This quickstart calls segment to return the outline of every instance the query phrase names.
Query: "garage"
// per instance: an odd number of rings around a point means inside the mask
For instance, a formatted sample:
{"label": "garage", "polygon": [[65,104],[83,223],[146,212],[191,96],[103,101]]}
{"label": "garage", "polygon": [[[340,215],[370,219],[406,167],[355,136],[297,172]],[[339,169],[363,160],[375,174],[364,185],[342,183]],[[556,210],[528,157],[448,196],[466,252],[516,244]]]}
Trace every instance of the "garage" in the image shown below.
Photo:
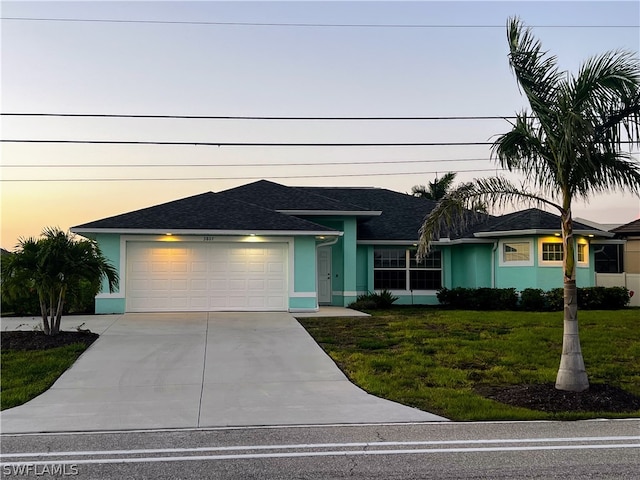
{"label": "garage", "polygon": [[126,243],[126,312],[178,311],[286,311],[288,307],[287,280],[288,243],[242,243],[154,242],[135,241]]}

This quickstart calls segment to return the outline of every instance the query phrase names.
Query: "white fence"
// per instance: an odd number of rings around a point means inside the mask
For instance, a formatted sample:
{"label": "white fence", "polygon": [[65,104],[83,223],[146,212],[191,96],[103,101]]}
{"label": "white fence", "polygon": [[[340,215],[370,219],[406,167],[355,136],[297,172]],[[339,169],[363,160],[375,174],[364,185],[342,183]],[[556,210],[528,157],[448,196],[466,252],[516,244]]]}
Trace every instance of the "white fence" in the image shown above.
{"label": "white fence", "polygon": [[640,274],[621,273],[617,274],[596,273],[596,285],[605,287],[622,286],[633,292],[630,302],[630,306],[640,307]]}

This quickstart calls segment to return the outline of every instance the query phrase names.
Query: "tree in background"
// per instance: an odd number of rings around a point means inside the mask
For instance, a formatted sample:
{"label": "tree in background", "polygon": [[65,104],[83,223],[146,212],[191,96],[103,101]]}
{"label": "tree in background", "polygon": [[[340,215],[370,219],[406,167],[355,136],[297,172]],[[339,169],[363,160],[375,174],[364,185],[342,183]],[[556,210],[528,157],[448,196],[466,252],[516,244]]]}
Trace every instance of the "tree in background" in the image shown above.
{"label": "tree in background", "polygon": [[456,173],[452,172],[447,172],[440,180],[437,176],[433,182],[429,182],[428,187],[424,185],[414,185],[411,190],[411,195],[418,197],[426,198],[430,200],[438,201],[444,197],[451,187],[456,176]]}
{"label": "tree in background", "polygon": [[[557,69],[556,57],[543,51],[540,44],[518,18],[509,18],[507,29],[510,65],[520,88],[528,100],[530,108],[516,115],[511,131],[499,137],[493,145],[492,155],[503,169],[524,174],[528,182],[518,187],[502,177],[479,179],[461,185],[447,194],[425,220],[420,232],[419,256],[428,253],[432,241],[437,240],[444,231],[458,228],[471,219],[469,212],[478,201],[492,208],[522,202],[533,202],[556,210],[560,213],[563,245],[564,333],[561,359],[556,381],[556,389],[580,392],[589,388],[589,384],[581,350],[577,318],[576,262],[571,210],[574,199],[587,200],[591,194],[624,189],[640,195],[640,165],[631,153],[631,147],[640,145],[640,66],[637,53],[614,51],[595,56],[583,62],[576,76]],[[630,151],[621,150],[628,142]]]}
{"label": "tree in background", "polygon": [[118,275],[116,270],[106,259],[95,242],[90,240],[76,240],[72,234],[66,233],[56,228],[46,228],[39,239],[30,238],[20,239],[16,251],[3,257],[2,266],[2,294],[11,297],[28,294],[37,295],[43,323],[43,330],[46,335],[57,335],[60,330],[60,323],[67,294],[71,291],[78,291],[83,283],[93,285],[97,294],[101,280],[106,279],[110,292],[118,286]]}

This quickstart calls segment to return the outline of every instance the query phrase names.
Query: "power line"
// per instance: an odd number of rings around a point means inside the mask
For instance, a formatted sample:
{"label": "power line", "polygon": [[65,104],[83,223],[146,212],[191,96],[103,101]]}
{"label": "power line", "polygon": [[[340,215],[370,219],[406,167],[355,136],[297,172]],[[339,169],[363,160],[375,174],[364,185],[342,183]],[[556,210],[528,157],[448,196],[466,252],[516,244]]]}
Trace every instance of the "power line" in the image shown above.
{"label": "power line", "polygon": [[188,115],[164,115],[142,114],[101,114],[91,113],[87,114],[71,113],[26,113],[11,112],[7,113],[0,113],[1,116],[55,117],[106,118],[162,119],[182,119],[213,120],[268,120],[287,121],[291,120],[300,121],[422,121],[461,120],[502,120],[516,118],[515,116],[411,116],[389,117],[326,117],[292,116],[232,116],[228,115],[222,116]]}
{"label": "power line", "polygon": [[[45,18],[23,17],[0,17],[0,20],[46,22],[69,22],[139,24],[193,25],[214,26],[264,27],[325,28],[390,28],[394,29],[407,28],[411,29],[442,28],[460,29],[479,28],[486,28],[490,29],[497,28],[503,29],[506,25],[450,24],[369,24],[337,23],[333,24],[325,23],[297,23],[275,22],[225,22],[201,21],[155,20],[100,19],[74,18]],[[589,25],[543,25],[530,25],[534,28],[639,28],[639,25],[605,25],[601,24]]]}
{"label": "power line", "polygon": [[113,140],[58,140],[36,139],[0,139],[1,143],[57,144],[87,144],[110,145],[147,145],[170,146],[214,146],[221,147],[225,146],[238,147],[376,147],[427,146],[456,146],[493,145],[493,142],[399,142],[377,143],[291,143],[269,142],[202,142],[194,141],[190,142],[182,141],[135,141]]}
{"label": "power line", "polygon": [[302,166],[319,166],[317,167],[340,165],[347,166],[389,164],[435,163],[454,162],[491,161],[487,158],[465,158],[461,159],[439,159],[417,160],[386,160],[382,161],[340,162],[324,162],[320,163],[306,162],[280,163],[245,163],[241,165],[237,164],[161,164],[22,164],[8,164],[0,165],[0,168],[104,168],[125,168],[168,167],[166,168],[185,167],[259,167]]}
{"label": "power line", "polygon": [[[494,145],[494,142],[404,142],[358,143],[304,143],[276,142],[210,142],[188,141],[137,141],[115,140],[66,140],[44,139],[0,139],[0,143],[54,144],[85,144],[108,145],[144,145],[167,146],[205,146],[228,147],[412,147],[435,146],[489,146]],[[634,144],[637,142],[629,141],[621,141],[620,144]]]}
{"label": "power line", "polygon": [[[36,182],[40,183],[45,182],[118,182],[141,181],[199,181],[204,180],[208,181],[213,180],[252,180],[265,178],[264,176],[245,176],[241,177],[204,177],[164,178],[101,178],[63,179],[9,179],[1,178],[0,182]],[[266,178],[276,179],[326,178],[357,177],[386,176],[409,175],[417,175],[438,174],[442,171],[430,171],[428,172],[401,172],[379,173],[338,174],[314,175],[297,175],[269,176]],[[460,170],[455,173],[470,173],[503,171],[506,169],[498,168],[493,169],[482,169]]]}

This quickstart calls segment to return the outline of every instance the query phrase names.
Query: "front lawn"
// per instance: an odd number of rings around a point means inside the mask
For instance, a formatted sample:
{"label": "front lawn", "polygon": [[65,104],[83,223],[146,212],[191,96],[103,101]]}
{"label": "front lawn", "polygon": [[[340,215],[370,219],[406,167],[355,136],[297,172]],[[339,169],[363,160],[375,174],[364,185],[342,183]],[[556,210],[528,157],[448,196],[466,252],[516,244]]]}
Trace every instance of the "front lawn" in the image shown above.
{"label": "front lawn", "polygon": [[1,333],[2,339],[0,390],[0,410],[20,405],[39,395],[48,389],[75,361],[99,335],[88,332],[62,332],[58,335],[51,337],[36,331],[10,331]]}
{"label": "front lawn", "polygon": [[[640,417],[640,359],[640,323],[638,310],[602,311],[580,311],[579,317],[583,353],[592,388],[583,394],[558,395],[549,385],[555,382],[562,346],[562,312],[490,312],[443,310],[416,307],[374,311],[371,318],[311,318],[298,320],[355,384],[372,394],[456,420],[514,420]],[[512,406],[489,398],[497,398],[521,406]]]}

